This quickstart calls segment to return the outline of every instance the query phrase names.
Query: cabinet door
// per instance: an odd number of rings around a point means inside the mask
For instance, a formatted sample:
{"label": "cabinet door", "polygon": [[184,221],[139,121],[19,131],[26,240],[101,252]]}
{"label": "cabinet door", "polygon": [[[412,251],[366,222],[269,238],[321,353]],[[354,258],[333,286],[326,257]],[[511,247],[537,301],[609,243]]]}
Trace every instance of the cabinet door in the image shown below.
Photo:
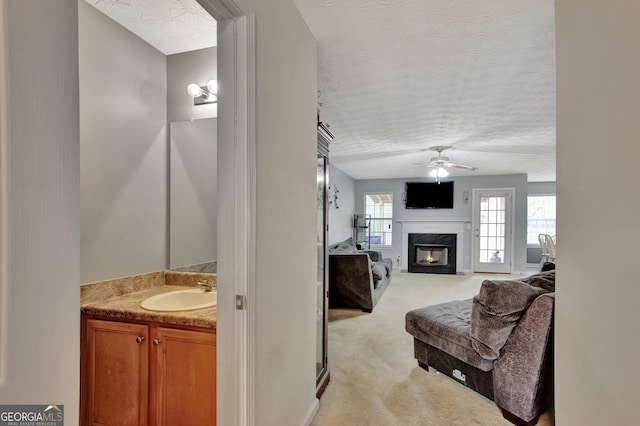
{"label": "cabinet door", "polygon": [[83,425],[115,426],[146,426],[148,422],[148,385],[149,351],[148,341],[149,327],[144,325],[88,319],[86,323],[83,350],[83,381],[82,392],[83,410]]}
{"label": "cabinet door", "polygon": [[175,426],[216,425],[216,337],[214,333],[158,327],[152,331],[151,357],[156,360],[151,372],[151,409],[152,425]]}

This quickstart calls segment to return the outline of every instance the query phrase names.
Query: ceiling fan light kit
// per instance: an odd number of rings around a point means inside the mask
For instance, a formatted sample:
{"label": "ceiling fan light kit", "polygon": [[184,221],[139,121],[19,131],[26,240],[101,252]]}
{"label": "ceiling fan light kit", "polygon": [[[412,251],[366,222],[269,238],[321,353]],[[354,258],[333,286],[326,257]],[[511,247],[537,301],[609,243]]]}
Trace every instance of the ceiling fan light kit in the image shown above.
{"label": "ceiling fan light kit", "polygon": [[449,176],[448,168],[455,168],[469,170],[471,171],[476,170],[476,167],[462,164],[458,164],[450,162],[448,157],[442,156],[442,152],[445,150],[454,148],[451,146],[447,146],[444,145],[440,146],[433,146],[429,147],[429,150],[438,152],[438,157],[432,157],[430,163],[427,164],[427,169],[433,169],[427,174],[436,179],[437,183],[440,183],[440,179]]}
{"label": "ceiling fan light kit", "polygon": [[429,174],[429,176],[436,178],[443,178],[449,176],[449,174],[446,169],[442,167],[440,167],[433,169]]}

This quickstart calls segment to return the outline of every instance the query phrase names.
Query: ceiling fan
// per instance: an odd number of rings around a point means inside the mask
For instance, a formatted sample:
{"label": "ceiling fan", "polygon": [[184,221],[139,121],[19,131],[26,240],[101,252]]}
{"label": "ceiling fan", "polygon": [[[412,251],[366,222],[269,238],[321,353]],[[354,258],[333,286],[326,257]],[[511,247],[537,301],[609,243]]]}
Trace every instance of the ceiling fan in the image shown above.
{"label": "ceiling fan", "polygon": [[[429,172],[429,176],[434,177],[438,183],[440,183],[440,179],[449,176],[448,168],[455,168],[469,170],[471,171],[476,170],[476,167],[460,164],[450,162],[448,157],[442,156],[442,152],[453,147],[451,146],[430,146],[429,150],[438,152],[438,157],[432,157],[430,161],[426,166],[427,169],[433,169]],[[425,163],[416,163],[414,164],[421,165]]]}

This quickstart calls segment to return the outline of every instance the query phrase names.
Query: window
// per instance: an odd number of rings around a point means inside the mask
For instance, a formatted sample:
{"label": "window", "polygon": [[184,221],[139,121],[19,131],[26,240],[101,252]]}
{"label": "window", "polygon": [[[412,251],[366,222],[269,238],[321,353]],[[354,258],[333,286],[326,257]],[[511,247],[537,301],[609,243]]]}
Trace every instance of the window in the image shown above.
{"label": "window", "polygon": [[381,194],[365,194],[365,213],[371,215],[370,233],[369,242],[372,245],[392,245],[392,231],[393,209],[393,194],[389,193]]}
{"label": "window", "polygon": [[556,195],[533,195],[528,197],[528,211],[527,234],[527,244],[534,245],[539,245],[538,236],[540,233],[552,235],[556,234]]}

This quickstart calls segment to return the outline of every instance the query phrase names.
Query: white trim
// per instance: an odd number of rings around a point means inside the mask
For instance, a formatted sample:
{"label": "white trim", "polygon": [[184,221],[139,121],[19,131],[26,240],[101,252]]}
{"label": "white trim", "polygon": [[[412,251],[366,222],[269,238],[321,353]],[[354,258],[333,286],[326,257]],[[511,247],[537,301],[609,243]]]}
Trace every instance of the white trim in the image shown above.
{"label": "white trim", "polygon": [[404,272],[408,271],[408,261],[409,233],[435,233],[456,234],[456,274],[466,272],[463,267],[464,259],[464,241],[465,225],[469,221],[445,221],[405,220],[396,222],[401,224],[402,243],[401,246],[401,271]]}
{"label": "white trim", "polygon": [[[218,301],[217,322],[218,346],[221,350],[217,350],[217,424],[247,426],[254,426],[255,386],[255,311],[254,300],[255,288],[256,158],[256,84],[255,17],[250,13],[243,0],[197,0],[218,22],[218,79],[220,83],[218,121],[218,158],[219,206],[227,206],[218,213]],[[235,295],[245,295],[247,299],[245,310],[235,310]]]}
{"label": "white trim", "polygon": [[9,162],[8,158],[10,133],[9,128],[9,90],[7,70],[8,68],[7,51],[5,31],[7,27],[6,8],[6,1],[0,4],[0,388],[5,384],[6,376],[7,345],[9,328],[8,312],[9,308],[8,271],[9,264],[8,260],[9,234],[8,220],[9,174]]}
{"label": "white trim", "polygon": [[[371,191],[363,193],[363,214],[367,214],[367,195],[391,195],[392,204],[392,217],[385,217],[375,218],[375,220],[388,220],[392,223],[394,222],[393,217],[394,214],[393,209],[394,204],[393,201],[395,195],[393,191]],[[369,243],[370,249],[383,249],[387,248],[389,249],[393,248],[393,224],[392,226],[391,234],[392,244],[388,245],[381,244],[376,245]],[[370,220],[374,220],[373,215]]]}
{"label": "white trim", "polygon": [[318,399],[314,399],[304,419],[303,426],[310,426],[313,420],[319,409],[320,404]]}
{"label": "white trim", "polygon": [[197,0],[202,7],[218,21],[227,20],[232,20],[235,18],[248,14],[248,11],[246,5],[239,5],[240,2],[245,3],[241,0]]}
{"label": "white trim", "polygon": [[240,375],[243,379],[244,390],[240,389],[240,425],[254,425],[255,383],[255,306],[255,302],[256,220],[256,148],[255,113],[256,109],[255,84],[255,16],[251,14],[236,20],[236,86],[235,90],[236,102],[236,150],[235,154],[236,168],[236,203],[235,207],[236,221],[236,268],[236,294],[246,295],[248,301],[245,311],[236,311],[236,321],[243,326],[242,334],[236,336],[237,352],[240,356],[239,363],[241,368]]}
{"label": "white trim", "polygon": [[[249,226],[250,230],[248,251],[249,261],[249,269],[247,293],[248,299],[252,301],[256,301],[256,253],[257,249],[256,234],[256,209],[257,197],[256,193],[257,181],[257,149],[256,136],[257,132],[256,113],[257,109],[256,98],[256,83],[257,79],[256,72],[256,24],[254,14],[249,14],[247,21],[247,50],[246,54],[247,62],[247,124],[249,181],[249,196],[251,201],[249,214],[250,218]],[[255,346],[256,314],[255,306],[253,302],[248,308],[248,348],[247,373],[248,377],[246,390],[247,402],[248,425],[255,425],[255,356],[256,350]]]}

